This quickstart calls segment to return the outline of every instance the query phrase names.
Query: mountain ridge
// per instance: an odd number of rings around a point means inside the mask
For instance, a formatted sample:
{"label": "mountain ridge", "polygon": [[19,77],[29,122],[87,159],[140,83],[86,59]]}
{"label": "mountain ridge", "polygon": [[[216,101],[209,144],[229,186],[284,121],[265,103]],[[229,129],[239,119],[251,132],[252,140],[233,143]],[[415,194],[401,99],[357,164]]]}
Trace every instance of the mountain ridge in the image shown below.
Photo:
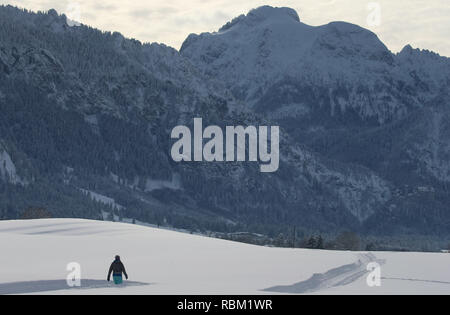
{"label": "mountain ridge", "polygon": [[[45,206],[57,216],[99,218],[104,211],[143,221],[192,229],[222,231],[247,230],[277,235],[293,223],[305,230],[336,232],[345,229],[380,235],[404,233],[446,234],[450,223],[448,184],[448,124],[444,118],[448,116],[447,59],[407,48],[395,56],[370,32],[359,27],[338,22],[319,27],[307,27],[289,9],[281,9],[274,18],[266,17],[271,8],[264,7],[236,20],[220,33],[189,36],[180,52],[164,45],[146,44],[127,39],[118,33],[102,32],[85,26],[65,27],[65,17],[52,12],[35,14],[8,7],[0,7],[0,106],[4,114],[0,119],[0,138],[26,187],[0,179],[0,218],[17,218],[30,206]],[[281,169],[275,174],[263,176],[254,164],[174,163],[170,157],[170,129],[179,124],[191,125],[193,117],[202,117],[207,125],[281,125]],[[114,200],[124,209],[113,209],[84,195],[80,190],[89,190]],[[233,39],[233,32],[249,15],[252,30]],[[294,34],[307,34],[308,42],[291,40]],[[296,27],[291,33],[284,33],[286,24]],[[74,205],[69,211],[61,207],[69,201]]]}

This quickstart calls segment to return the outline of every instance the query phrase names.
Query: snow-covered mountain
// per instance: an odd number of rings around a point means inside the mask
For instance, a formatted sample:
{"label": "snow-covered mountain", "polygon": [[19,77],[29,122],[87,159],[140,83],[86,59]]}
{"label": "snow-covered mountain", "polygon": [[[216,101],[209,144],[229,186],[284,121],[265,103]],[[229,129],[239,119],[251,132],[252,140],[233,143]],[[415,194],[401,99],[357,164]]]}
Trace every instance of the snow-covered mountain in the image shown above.
{"label": "snow-covered mountain", "polygon": [[[305,144],[316,153],[341,162],[360,165],[372,170],[384,180],[379,182],[378,198],[387,210],[380,218],[399,215],[399,203],[404,203],[404,195],[414,195],[418,191],[434,191],[437,186],[445,187],[440,196],[445,200],[449,197],[448,182],[449,131],[450,60],[431,52],[414,49],[408,45],[399,54],[394,54],[371,32],[358,26],[342,22],[333,22],[326,25],[314,27],[302,23],[297,13],[291,9],[262,6],[236,18],[214,33],[192,34],[187,38],[181,49],[181,54],[191,60],[205,75],[222,80],[237,99],[241,100],[253,111],[281,125],[294,138],[294,142]],[[363,211],[365,204],[371,209],[376,208],[365,200],[352,207],[362,220],[374,213],[369,210]],[[383,197],[384,181],[397,186]],[[424,202],[413,201],[413,208],[432,208]],[[343,200],[348,206],[357,199],[349,193]],[[449,208],[442,203],[436,217],[448,212]]]}
{"label": "snow-covered mountain", "polygon": [[432,53],[414,51],[408,46],[398,55],[393,55],[374,33],[355,25],[343,22],[333,22],[323,26],[313,27],[302,23],[296,12],[292,9],[263,6],[237,18],[228,23],[215,33],[192,34],[186,40],[181,49],[182,55],[187,57],[207,75],[224,81],[236,97],[243,100],[256,111],[269,112],[276,117],[308,116],[319,108],[334,116],[348,112],[353,112],[363,119],[374,119],[378,122],[383,123],[405,117],[413,108],[419,108],[442,90],[447,89],[450,78],[450,65],[448,59]]}
{"label": "snow-covered mountain", "polygon": [[[70,27],[65,18],[52,10],[47,13],[33,13],[4,5],[0,10],[0,157],[0,219],[20,218],[29,207],[44,207],[55,216],[69,217],[102,218],[105,212],[156,224],[176,226],[194,230],[235,231],[249,230],[275,236],[294,225],[305,230],[333,233],[345,229],[384,236],[401,234],[448,235],[450,226],[449,195],[449,60],[432,53],[406,47],[399,55],[392,54],[374,34],[357,26],[341,22],[315,27],[303,24],[295,11],[287,8],[261,7],[235,19],[215,33],[189,36],[180,52],[160,44],[144,44],[115,33],[102,32],[85,26]],[[177,124],[191,125],[194,117],[202,117],[205,125],[277,125],[281,127],[280,170],[272,174],[261,174],[256,164],[248,163],[174,163],[170,156],[170,132]]]}

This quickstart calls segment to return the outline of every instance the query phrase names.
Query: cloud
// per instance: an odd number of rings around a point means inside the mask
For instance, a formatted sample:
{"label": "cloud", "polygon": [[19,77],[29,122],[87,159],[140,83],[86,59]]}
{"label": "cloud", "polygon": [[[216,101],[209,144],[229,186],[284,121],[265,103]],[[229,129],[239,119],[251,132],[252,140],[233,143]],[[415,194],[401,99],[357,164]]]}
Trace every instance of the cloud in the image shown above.
{"label": "cloud", "polygon": [[[339,20],[357,24],[376,33],[389,49],[396,52],[406,45],[433,50],[443,55],[450,56],[450,38],[449,34],[450,24],[450,1],[446,0],[365,0],[262,0],[189,0],[135,0],[131,2],[120,0],[104,0],[100,3],[89,0],[12,0],[6,1],[0,0],[1,4],[10,4],[33,10],[47,10],[54,7],[59,13],[65,13],[70,3],[79,3],[81,10],[81,22],[103,30],[120,32],[126,36],[136,38],[144,42],[162,42],[178,49],[186,37],[191,33],[198,33],[218,30],[221,26],[234,17],[247,12],[251,9],[265,4],[276,6],[288,6],[298,11],[301,21],[311,25],[320,25]],[[368,25],[367,18],[371,12],[368,8],[369,3],[379,4],[381,17],[379,25]]]}
{"label": "cloud", "polygon": [[[118,7],[112,4],[103,4],[97,3],[92,6],[92,8],[96,11],[114,11],[118,9]],[[80,1],[66,1],[70,3],[71,2],[76,3]]]}
{"label": "cloud", "polygon": [[129,12],[129,15],[134,18],[141,19],[148,19],[148,21],[153,13],[152,12],[152,11],[146,9],[140,10],[133,10]]}

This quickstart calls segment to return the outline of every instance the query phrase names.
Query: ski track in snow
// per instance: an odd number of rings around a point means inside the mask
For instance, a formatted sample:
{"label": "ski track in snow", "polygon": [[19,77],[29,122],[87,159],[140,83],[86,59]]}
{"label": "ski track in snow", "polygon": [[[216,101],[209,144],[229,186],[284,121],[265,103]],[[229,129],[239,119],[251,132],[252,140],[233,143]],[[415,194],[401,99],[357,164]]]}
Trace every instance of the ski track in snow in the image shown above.
{"label": "ski track in snow", "polygon": [[331,269],[324,273],[316,273],[307,280],[290,285],[280,286],[276,286],[265,289],[263,291],[282,293],[290,293],[295,294],[310,293],[321,290],[334,287],[347,285],[354,282],[369,272],[366,267],[371,262],[376,262],[381,265],[386,261],[377,259],[372,253],[366,253],[364,254],[358,254],[359,258],[357,262]]}
{"label": "ski track in snow", "polygon": [[449,284],[450,286],[450,282],[444,281],[431,280],[417,279],[402,278],[388,277],[381,277],[382,280],[392,280],[403,281],[420,282],[428,283],[445,284]]}

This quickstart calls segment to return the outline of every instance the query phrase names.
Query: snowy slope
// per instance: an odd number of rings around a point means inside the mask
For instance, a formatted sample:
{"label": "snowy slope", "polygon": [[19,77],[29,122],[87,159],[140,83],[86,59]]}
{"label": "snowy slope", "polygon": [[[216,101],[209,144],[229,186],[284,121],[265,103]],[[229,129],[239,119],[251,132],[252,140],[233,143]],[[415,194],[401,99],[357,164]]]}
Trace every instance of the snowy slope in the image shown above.
{"label": "snowy slope", "polygon": [[[24,221],[0,221],[0,247],[2,251],[0,258],[0,293],[105,294],[276,294],[281,285],[287,293],[351,293],[373,294],[390,293],[445,293],[450,294],[450,274],[448,270],[450,254],[398,253],[369,253],[316,251],[299,249],[285,249],[261,247],[127,224],[73,219],[52,219]],[[106,273],[112,258],[116,253],[121,255],[130,275],[130,280],[125,287],[117,288],[105,282]],[[65,284],[66,265],[71,262],[81,263],[84,287],[80,289],[68,289]],[[366,285],[365,264],[370,261],[376,261],[382,264],[382,287],[372,289]]]}

